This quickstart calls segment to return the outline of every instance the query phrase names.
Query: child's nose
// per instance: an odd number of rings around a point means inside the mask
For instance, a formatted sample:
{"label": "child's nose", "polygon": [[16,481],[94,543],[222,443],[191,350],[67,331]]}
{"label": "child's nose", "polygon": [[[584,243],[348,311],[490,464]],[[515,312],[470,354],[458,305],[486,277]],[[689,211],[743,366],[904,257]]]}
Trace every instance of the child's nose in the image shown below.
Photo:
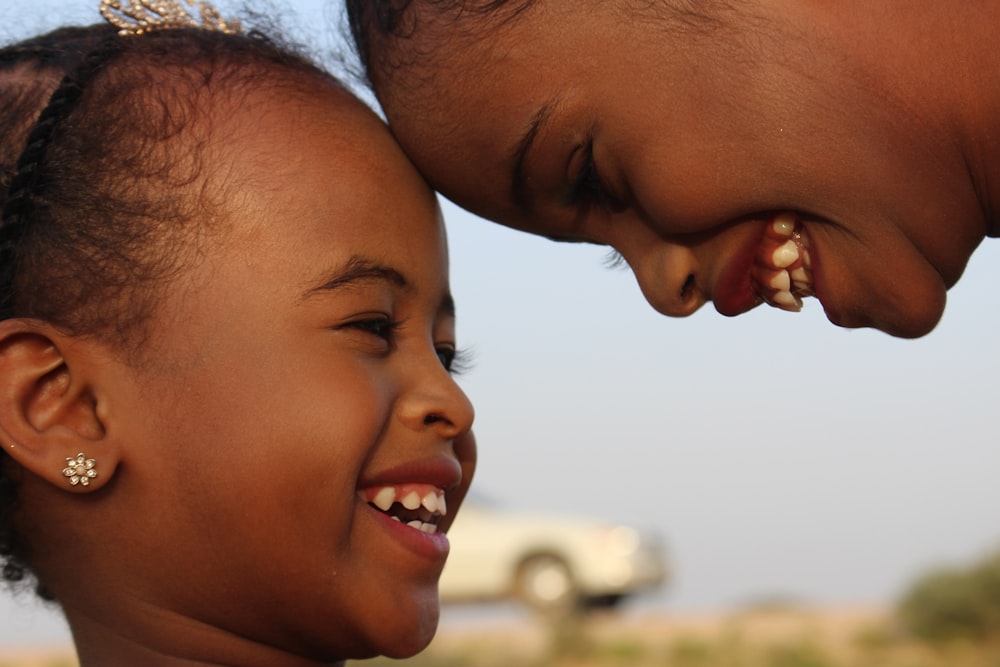
{"label": "child's nose", "polygon": [[444,439],[452,440],[471,430],[474,417],[474,409],[470,400],[444,368],[438,365],[436,369],[422,376],[402,400],[399,410],[400,417],[409,428],[416,430],[434,430]]}
{"label": "child's nose", "polygon": [[632,258],[626,257],[634,273],[645,298],[653,308],[662,314],[674,317],[685,317],[692,314],[705,303],[705,296],[697,281],[697,263],[690,249],[682,245],[664,241],[648,248],[637,257]]}

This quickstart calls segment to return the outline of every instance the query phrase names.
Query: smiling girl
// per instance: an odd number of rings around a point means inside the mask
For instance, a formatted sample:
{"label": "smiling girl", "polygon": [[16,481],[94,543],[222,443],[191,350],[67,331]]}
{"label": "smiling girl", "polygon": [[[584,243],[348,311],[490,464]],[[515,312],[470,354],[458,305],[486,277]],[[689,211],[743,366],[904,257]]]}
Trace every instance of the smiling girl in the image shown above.
{"label": "smiling girl", "polygon": [[969,257],[983,238],[1000,234],[994,202],[1000,199],[1000,71],[992,37],[1000,21],[1000,2],[821,2],[777,0],[456,0],[347,0],[349,17],[363,63],[396,138],[434,187],[466,209],[509,226],[560,240],[609,245],[630,265],[648,302],[664,315],[687,316],[709,301],[724,315],[738,315],[760,303],[797,311],[804,296],[818,296],[831,322],[846,327],[876,327],[896,336],[915,337],[931,331],[943,313],[947,290],[959,279]]}
{"label": "smiling girl", "polygon": [[449,374],[456,354],[454,306],[449,292],[446,240],[434,197],[376,116],[325,73],[290,51],[261,38],[228,33],[232,26],[207,13],[211,26],[147,30],[108,2],[104,8],[125,34],[108,25],[60,30],[0,50],[3,203],[0,350],[0,440],[2,447],[0,538],[7,579],[30,578],[65,611],[83,667],[196,665],[295,666],[340,664],[348,658],[413,655],[430,641],[438,619],[437,580],[449,550],[445,532],[468,489],[475,462],[471,405]]}

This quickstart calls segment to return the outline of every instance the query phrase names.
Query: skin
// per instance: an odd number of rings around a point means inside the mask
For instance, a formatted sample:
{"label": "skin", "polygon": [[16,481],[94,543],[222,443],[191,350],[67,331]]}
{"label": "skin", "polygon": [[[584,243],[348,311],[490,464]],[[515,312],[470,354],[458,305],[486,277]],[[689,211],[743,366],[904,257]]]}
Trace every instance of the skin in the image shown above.
{"label": "skin", "polygon": [[[994,234],[1000,145],[995,128],[1000,112],[1000,77],[988,33],[1000,20],[1000,3],[909,3],[905,6],[772,0],[732,3],[733,11],[720,12],[712,3],[697,3],[718,20],[679,26],[670,19],[669,3],[595,2],[583,9],[572,0],[540,0],[513,20],[487,25],[480,14],[456,20],[416,0],[417,29],[411,38],[376,45],[371,80],[396,138],[432,185],[464,208],[508,226],[557,239],[609,245],[625,258],[650,304],[664,315],[686,316],[734,287],[747,291],[746,264],[776,212],[793,211],[809,239],[815,291],[832,323],[846,327],[875,327],[896,336],[915,337],[928,333],[942,316],[947,290],[958,280],[970,255],[985,236]],[[544,116],[522,161],[522,202],[512,195],[517,150],[535,119]],[[591,144],[596,175],[579,198],[571,195]],[[401,65],[379,68],[379,49]],[[715,303],[720,312],[731,316],[747,309]]]}
{"label": "skin", "polygon": [[[314,86],[314,95],[252,93],[246,103],[213,109],[219,141],[208,149],[205,173],[225,176],[219,208],[221,231],[199,239],[198,258],[165,289],[139,362],[127,363],[120,352],[91,339],[63,335],[38,322],[3,322],[0,370],[9,372],[1,424],[11,453],[26,470],[21,496],[36,567],[67,613],[83,666],[178,665],[303,666],[341,664],[346,657],[410,656],[430,642],[438,620],[437,582],[447,549],[443,534],[433,539],[388,520],[359,497],[359,490],[375,484],[421,482],[445,488],[452,518],[468,488],[475,464],[471,405],[444,366],[455,345],[455,319],[448,286],[445,234],[433,195],[373,114],[342,91]],[[79,450],[96,459],[99,476],[86,488],[70,486],[59,470]],[[364,260],[366,271],[345,278],[345,268]]]}

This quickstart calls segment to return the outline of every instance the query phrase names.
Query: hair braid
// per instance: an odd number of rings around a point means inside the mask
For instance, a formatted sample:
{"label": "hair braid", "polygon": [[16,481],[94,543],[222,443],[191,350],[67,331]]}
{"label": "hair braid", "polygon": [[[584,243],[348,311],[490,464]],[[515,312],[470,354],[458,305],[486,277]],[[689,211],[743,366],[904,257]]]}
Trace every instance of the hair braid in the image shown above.
{"label": "hair braid", "polygon": [[49,99],[30,132],[25,147],[17,161],[14,175],[9,186],[0,224],[0,320],[12,316],[14,298],[15,268],[18,242],[24,233],[25,224],[31,213],[32,197],[40,178],[41,164],[60,124],[70,115],[77,104],[86,86],[101,69],[121,52],[121,41],[117,35],[111,35],[85,56],[78,67],[64,77]]}

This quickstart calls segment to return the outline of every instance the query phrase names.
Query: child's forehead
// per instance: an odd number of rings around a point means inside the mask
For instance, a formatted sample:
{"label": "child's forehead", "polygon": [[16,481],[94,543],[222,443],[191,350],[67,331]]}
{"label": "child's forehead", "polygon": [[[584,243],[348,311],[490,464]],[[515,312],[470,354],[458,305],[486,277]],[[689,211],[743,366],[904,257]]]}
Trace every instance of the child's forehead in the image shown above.
{"label": "child's forehead", "polygon": [[467,48],[482,41],[499,41],[507,28],[528,19],[535,20],[533,9],[547,3],[547,0],[460,0],[453,2],[439,2],[431,0],[419,0],[403,3],[399,7],[373,9],[370,2],[348,0],[349,10],[353,16],[352,27],[362,62],[369,76],[400,69],[412,69],[414,65],[433,63],[437,66],[450,66],[456,50],[465,53]]}

